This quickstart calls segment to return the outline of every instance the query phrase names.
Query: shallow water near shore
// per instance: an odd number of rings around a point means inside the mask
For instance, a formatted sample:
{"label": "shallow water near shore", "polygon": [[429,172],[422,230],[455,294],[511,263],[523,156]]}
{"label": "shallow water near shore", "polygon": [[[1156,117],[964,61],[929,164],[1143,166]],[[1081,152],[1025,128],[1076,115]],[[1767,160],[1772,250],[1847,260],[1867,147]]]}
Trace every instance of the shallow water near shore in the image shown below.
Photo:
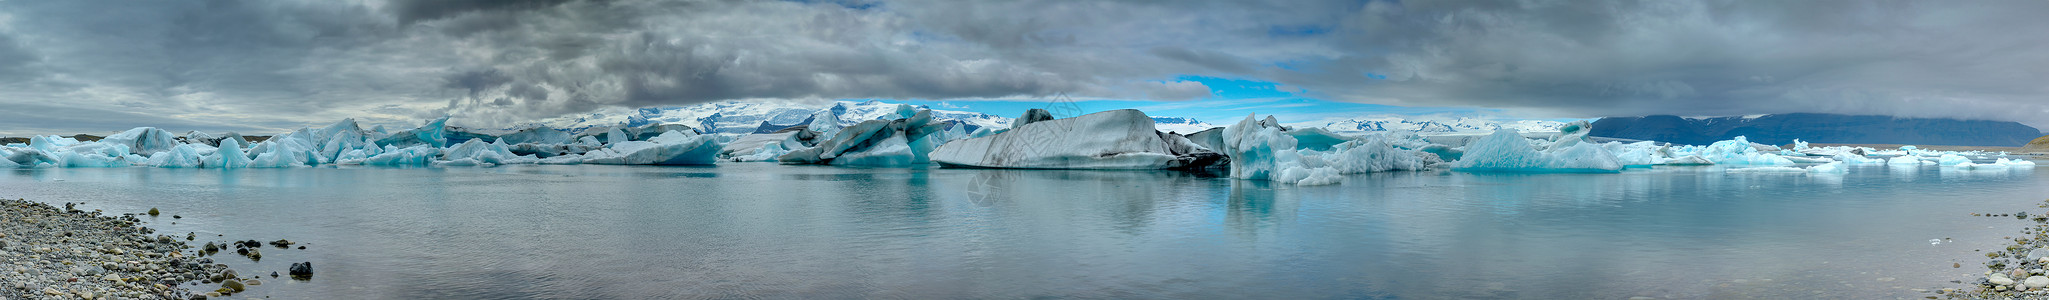
{"label": "shallow water near shore", "polygon": [[312,261],[316,272],[312,281],[272,280],[237,297],[338,298],[1167,298],[1543,298],[1916,298],[1933,295],[1910,290],[1965,286],[1949,280],[1974,280],[1988,251],[2030,223],[2012,218],[1973,217],[1970,213],[2012,213],[2032,209],[2049,195],[2049,182],[2035,170],[1959,171],[1930,167],[1854,166],[1847,175],[1728,173],[1719,167],[1631,169],[1619,174],[1476,174],[1456,172],[1400,172],[1349,176],[1343,185],[1296,187],[1178,172],[912,169],[870,169],[726,163],[715,167],[507,166],[494,168],[205,170],[137,168],[0,170],[0,197],[81,204],[117,215],[159,208],[164,215],[142,218],[169,235],[196,231],[203,241],[291,239],[307,250],[265,248],[261,263],[227,254],[214,258],[248,274],[282,273],[291,262]]}

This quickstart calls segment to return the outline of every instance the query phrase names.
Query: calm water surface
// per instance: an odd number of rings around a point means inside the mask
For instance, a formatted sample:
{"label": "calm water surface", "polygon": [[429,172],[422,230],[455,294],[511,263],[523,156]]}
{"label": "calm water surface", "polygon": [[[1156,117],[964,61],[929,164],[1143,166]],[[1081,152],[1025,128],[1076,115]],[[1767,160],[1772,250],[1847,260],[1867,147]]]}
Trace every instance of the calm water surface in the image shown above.
{"label": "calm water surface", "polygon": [[[1336,186],[1294,187],[1171,172],[862,169],[764,164],[729,164],[713,167],[537,166],[431,169],[327,168],[267,170],[93,169],[0,170],[0,195],[118,212],[164,211],[150,225],[170,233],[198,232],[202,241],[293,239],[308,246],[307,250],[266,248],[261,263],[226,254],[216,258],[248,274],[281,273],[291,262],[312,261],[318,271],[312,281],[274,280],[243,295],[279,298],[857,298],[1537,298],[1920,298],[1914,288],[1962,287],[1948,282],[1982,271],[1983,253],[2028,224],[2012,218],[1971,217],[1968,213],[2032,211],[2049,193],[2049,185],[2033,171],[1956,171],[1933,168],[1856,167],[1847,175],[1729,174],[1716,167],[1633,169],[1621,174],[1488,174],[1412,172],[1357,175]],[[1955,241],[1931,246],[1934,237]]]}

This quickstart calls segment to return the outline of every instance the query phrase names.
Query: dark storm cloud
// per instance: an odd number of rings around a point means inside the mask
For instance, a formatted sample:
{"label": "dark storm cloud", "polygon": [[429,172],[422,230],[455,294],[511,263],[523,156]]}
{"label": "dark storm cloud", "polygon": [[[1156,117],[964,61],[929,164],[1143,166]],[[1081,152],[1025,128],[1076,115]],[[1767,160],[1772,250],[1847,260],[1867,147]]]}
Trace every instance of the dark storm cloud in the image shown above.
{"label": "dark storm cloud", "polygon": [[2049,27],[2044,1],[1930,2],[1858,1],[1282,1],[543,1],[87,1],[0,1],[0,103],[62,103],[82,109],[152,115],[208,124],[254,124],[278,130],[356,116],[368,123],[411,125],[418,119],[452,114],[464,126],[503,126],[606,107],[632,107],[746,99],[818,100],[843,98],[980,99],[1068,94],[1076,97],[1169,100],[1211,97],[1208,86],[1178,78],[1204,76],[1270,81],[1321,99],[1417,106],[1485,106],[1549,117],[1650,114],[1715,115],[1808,111],[2018,120],[2048,126],[2044,85],[2049,39],[2019,29]]}
{"label": "dark storm cloud", "polygon": [[1518,1],[1494,3],[1376,3],[1363,6],[1337,30],[1336,48],[1365,50],[1321,57],[1332,65],[1333,72],[1274,73],[1281,82],[1299,85],[1334,99],[1412,105],[1452,104],[1535,109],[1574,116],[1654,114],[1709,115],[1796,112],[1831,112],[2019,120],[2047,126],[2044,82],[2049,60],[2036,53],[2049,48],[2049,37],[2012,33],[2011,28],[2042,28],[2049,22],[2033,13],[2049,9],[2049,1],[2003,1],[1954,3],[1889,1],[1798,1],[1776,2],[1714,1]]}

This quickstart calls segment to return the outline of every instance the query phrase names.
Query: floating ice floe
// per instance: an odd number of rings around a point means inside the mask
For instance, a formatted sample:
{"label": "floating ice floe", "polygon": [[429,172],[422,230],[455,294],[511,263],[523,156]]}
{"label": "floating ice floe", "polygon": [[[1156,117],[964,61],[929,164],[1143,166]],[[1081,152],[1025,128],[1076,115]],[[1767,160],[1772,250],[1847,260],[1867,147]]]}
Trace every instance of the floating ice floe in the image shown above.
{"label": "floating ice floe", "polygon": [[1182,136],[1156,130],[1152,118],[1139,111],[1128,109],[1104,111],[1065,119],[1054,119],[1042,109],[1032,109],[1014,122],[1010,130],[985,136],[968,138],[944,144],[931,152],[932,160],[947,167],[1042,169],[1163,169],[1205,167],[1218,162],[1223,156]]}

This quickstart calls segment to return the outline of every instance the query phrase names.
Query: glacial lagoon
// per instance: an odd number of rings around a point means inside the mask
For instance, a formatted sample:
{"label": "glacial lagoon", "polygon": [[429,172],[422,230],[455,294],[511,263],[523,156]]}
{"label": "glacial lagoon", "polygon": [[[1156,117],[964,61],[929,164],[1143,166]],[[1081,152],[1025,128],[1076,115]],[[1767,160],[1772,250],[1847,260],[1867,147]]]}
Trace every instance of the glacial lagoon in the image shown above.
{"label": "glacial lagoon", "polygon": [[1434,171],[1347,175],[1341,185],[1295,186],[1184,172],[857,168],[731,163],[702,167],[512,165],[489,168],[385,168],[329,167],[282,169],[57,168],[0,170],[0,197],[68,203],[115,214],[162,210],[148,225],[173,236],[193,232],[203,241],[291,239],[307,250],[266,248],[261,262],[227,254],[213,257],[247,274],[281,273],[293,262],[312,261],[318,273],[309,281],[276,279],[237,297],[310,298],[1065,298],[1468,299],[1511,298],[1574,299],[1763,297],[1768,298],[1917,298],[1930,295],[1912,289],[1967,288],[1951,280],[1975,280],[1989,251],[2030,222],[1971,214],[2031,211],[2049,195],[2049,183],[2032,168],[1989,171],[1923,166],[1850,166],[1848,174],[1730,173],[1722,167],[1665,167],[1625,170],[1618,174],[1501,174]]}

